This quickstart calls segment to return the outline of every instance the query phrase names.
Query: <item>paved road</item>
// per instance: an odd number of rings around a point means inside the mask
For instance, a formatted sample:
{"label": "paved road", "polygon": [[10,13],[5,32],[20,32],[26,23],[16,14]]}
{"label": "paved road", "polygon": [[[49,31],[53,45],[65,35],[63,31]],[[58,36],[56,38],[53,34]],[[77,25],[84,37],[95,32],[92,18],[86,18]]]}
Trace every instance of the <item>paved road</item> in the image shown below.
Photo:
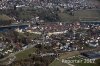
{"label": "paved road", "polygon": [[[93,49],[87,50],[82,50],[78,51],[66,52],[66,56],[68,54],[72,54],[68,56],[68,57],[72,55],[73,55],[73,56],[82,52],[95,51],[100,50],[100,47],[98,47]],[[0,59],[0,61],[3,61],[7,59],[8,58],[12,57],[16,58],[14,56],[19,53],[29,49],[37,45],[38,44],[33,44],[35,45],[29,45],[28,48],[27,48],[24,50],[23,50],[13,53],[6,57],[2,59]],[[10,63],[14,61],[14,58],[13,61],[11,59]]]}
{"label": "paved road", "polygon": [[[56,59],[61,62],[62,62],[61,59],[64,59],[66,57],[69,57],[77,55],[81,53],[82,52],[95,51],[96,51],[100,50],[100,46],[98,47],[93,49],[87,50],[83,50],[77,51],[67,52],[65,53],[65,57],[63,57],[63,56],[62,54],[62,58],[61,56],[59,59]],[[75,66],[75,65],[68,63],[66,63],[70,66]]]}
{"label": "paved road", "polygon": [[70,57],[73,56],[78,55],[83,52],[94,51],[98,51],[99,50],[100,52],[100,46],[98,47],[93,49],[83,50],[77,51],[67,52],[60,54],[62,53],[58,53],[62,56],[59,57],[62,59],[66,57]]}
{"label": "paved road", "polygon": [[19,53],[29,49],[37,45],[35,44],[33,45],[29,45],[28,48],[27,48],[24,50],[19,51],[14,53],[12,53],[8,56],[2,59],[0,59],[0,61],[2,61],[6,60],[6,59],[14,56]]}

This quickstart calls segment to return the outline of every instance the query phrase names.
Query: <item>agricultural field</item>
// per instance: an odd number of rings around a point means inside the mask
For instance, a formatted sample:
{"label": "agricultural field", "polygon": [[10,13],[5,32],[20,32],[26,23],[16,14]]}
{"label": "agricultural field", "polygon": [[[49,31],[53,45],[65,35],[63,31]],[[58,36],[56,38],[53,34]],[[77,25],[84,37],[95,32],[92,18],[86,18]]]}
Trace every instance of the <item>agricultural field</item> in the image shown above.
{"label": "agricultural field", "polygon": [[62,61],[55,60],[48,66],[69,66],[67,64],[60,62]]}
{"label": "agricultural field", "polygon": [[74,21],[79,21],[79,19],[90,18],[98,18],[96,19],[100,20],[100,15],[99,17],[100,13],[100,10],[80,10],[75,12],[74,11],[74,16],[68,15],[70,14],[63,12],[65,13],[61,12],[63,13],[59,13],[59,15],[61,19],[62,22],[66,22],[67,20],[67,22]]}
{"label": "agricultural field", "polygon": [[29,58],[29,54],[34,53],[36,50],[36,48],[30,48],[26,50],[19,53],[14,56],[16,56],[16,60],[21,60],[22,59]]}
{"label": "agricultural field", "polygon": [[[98,66],[99,60],[94,60],[94,59],[90,62],[88,64],[88,61],[86,63],[86,60],[90,60],[92,59],[89,59],[80,55],[76,55],[71,57],[66,54],[67,55],[64,54],[60,56],[59,60],[55,60],[48,66],[69,66],[69,64],[71,64],[75,66]],[[68,62],[70,63],[62,63],[62,59],[67,60],[67,61],[70,60],[78,60],[83,62],[78,63],[76,62],[72,63]],[[97,64],[97,62],[98,62],[98,63]]]}

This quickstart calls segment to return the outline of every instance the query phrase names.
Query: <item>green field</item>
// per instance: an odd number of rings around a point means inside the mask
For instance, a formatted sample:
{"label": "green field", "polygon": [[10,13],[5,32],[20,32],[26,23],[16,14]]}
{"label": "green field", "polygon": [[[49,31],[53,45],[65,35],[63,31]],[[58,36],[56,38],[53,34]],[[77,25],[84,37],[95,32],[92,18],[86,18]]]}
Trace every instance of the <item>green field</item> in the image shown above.
{"label": "green field", "polygon": [[17,54],[16,55],[16,60],[25,59],[25,58],[29,58],[29,54],[34,53],[36,50],[36,48],[32,48],[28,49]]}
{"label": "green field", "polygon": [[[95,63],[85,63],[84,64],[85,60],[83,60],[87,58],[78,57],[80,56],[76,56],[71,58],[67,58],[64,60],[82,60],[82,62],[78,63],[72,63],[72,65],[79,66],[99,66]],[[60,58],[60,61],[56,60],[55,60],[48,66],[70,66],[66,63],[62,63]]]}
{"label": "green field", "polygon": [[[57,60],[55,60],[48,66],[70,66],[65,63],[63,63]],[[79,66],[98,66],[96,64],[88,63],[77,63],[72,65]]]}
{"label": "green field", "polygon": [[5,15],[0,15],[0,20],[10,20],[11,18],[9,16]]}
{"label": "green field", "polygon": [[55,60],[48,66],[68,66],[68,65],[57,60]]}
{"label": "green field", "polygon": [[69,59],[72,60],[82,60],[82,63],[73,63],[73,65],[78,66],[98,66],[94,63],[85,63],[85,60],[83,60],[87,58],[83,58],[83,59],[80,57],[76,56],[76,57]]}
{"label": "green field", "polygon": [[61,19],[62,22],[71,21],[77,21],[81,18],[98,18],[96,19],[100,20],[100,10],[81,10],[74,12],[74,16],[72,16],[67,13],[59,13],[59,15]]}

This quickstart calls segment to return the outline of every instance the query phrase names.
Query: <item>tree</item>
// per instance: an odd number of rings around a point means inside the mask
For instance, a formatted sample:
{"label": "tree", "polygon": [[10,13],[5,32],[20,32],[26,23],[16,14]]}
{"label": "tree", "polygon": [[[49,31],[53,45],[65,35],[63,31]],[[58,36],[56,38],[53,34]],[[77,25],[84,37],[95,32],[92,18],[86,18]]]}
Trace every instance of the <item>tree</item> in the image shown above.
{"label": "tree", "polygon": [[100,59],[99,59],[95,61],[98,66],[100,66]]}

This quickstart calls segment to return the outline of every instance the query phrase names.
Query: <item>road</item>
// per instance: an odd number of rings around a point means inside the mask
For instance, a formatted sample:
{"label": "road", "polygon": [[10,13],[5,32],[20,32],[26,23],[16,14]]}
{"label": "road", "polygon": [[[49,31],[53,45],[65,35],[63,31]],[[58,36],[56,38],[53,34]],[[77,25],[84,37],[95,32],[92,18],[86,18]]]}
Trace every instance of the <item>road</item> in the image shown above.
{"label": "road", "polygon": [[9,58],[14,56],[19,53],[29,49],[37,45],[35,44],[31,45],[29,45],[28,48],[27,48],[24,50],[18,51],[14,53],[12,53],[8,56],[2,59],[0,59],[0,61],[3,61]]}
{"label": "road", "polygon": [[94,51],[98,51],[99,50],[100,52],[100,45],[99,47],[92,49],[85,50],[75,51],[62,53],[58,53],[61,55],[60,58],[60,59],[64,59],[65,57],[69,57],[73,56],[78,55],[83,52]]}
{"label": "road", "polygon": [[[88,50],[84,50],[76,51],[68,52],[62,53],[66,56],[65,57],[69,57],[77,55],[81,53],[82,52],[95,51],[100,50],[100,47],[99,47],[92,49]],[[3,61],[11,57],[14,57],[14,59],[8,62],[10,62],[10,63],[14,61],[15,57],[14,56],[19,53],[29,49],[37,45],[38,44],[32,44],[34,45],[29,45],[28,48],[27,48],[24,50],[23,50],[13,53],[6,57],[2,59],[0,59],[0,61]],[[60,58],[60,59],[64,58],[64,55],[63,57]]]}

